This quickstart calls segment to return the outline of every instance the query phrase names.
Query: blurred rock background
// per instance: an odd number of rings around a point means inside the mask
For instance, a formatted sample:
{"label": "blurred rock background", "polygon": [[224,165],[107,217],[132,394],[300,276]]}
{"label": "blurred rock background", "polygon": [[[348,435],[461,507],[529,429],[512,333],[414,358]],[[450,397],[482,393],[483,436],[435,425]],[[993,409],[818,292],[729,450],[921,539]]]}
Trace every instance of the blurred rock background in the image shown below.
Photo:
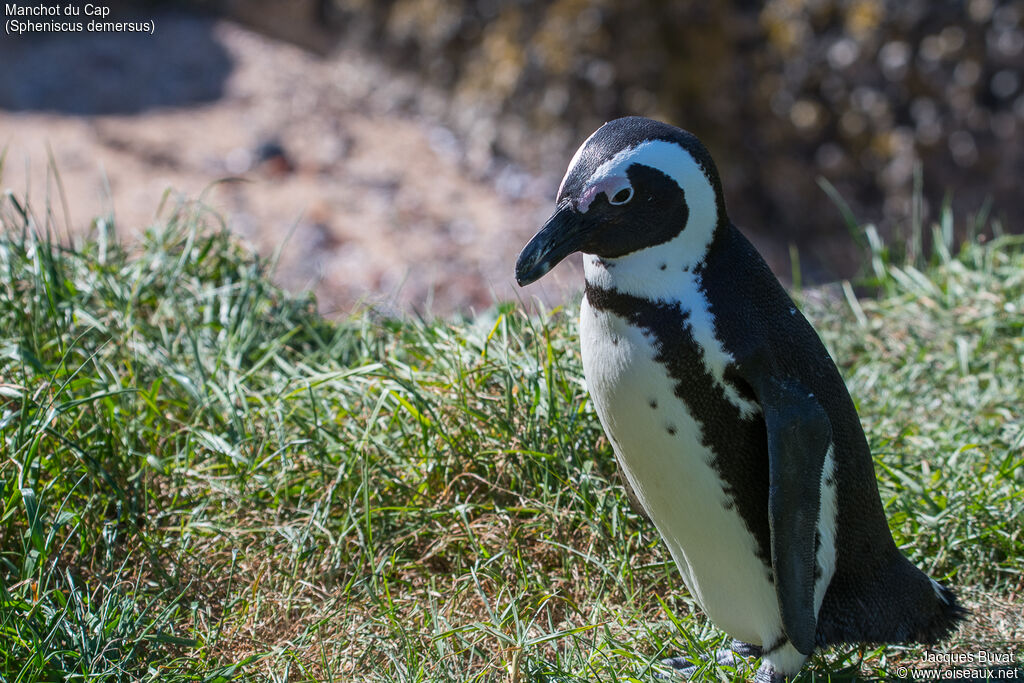
{"label": "blurred rock background", "polygon": [[[1024,195],[1024,0],[791,0],[703,2],[576,0],[195,0],[190,2],[114,4],[114,15],[159,16],[156,36],[42,36],[1,40],[0,137],[17,137],[42,115],[52,127],[68,119],[83,127],[52,144],[56,153],[82,135],[100,139],[97,155],[147,150],[130,177],[151,172],[183,191],[226,174],[249,179],[214,192],[231,225],[268,251],[293,232],[281,266],[284,280],[317,287],[329,310],[347,311],[356,300],[387,301],[397,310],[456,311],[514,295],[510,274],[516,252],[544,217],[568,159],[579,143],[606,119],[633,113],[664,119],[697,133],[710,148],[721,170],[731,215],[763,251],[778,274],[790,274],[789,251],[796,246],[805,282],[849,277],[857,271],[861,253],[818,178],[832,182],[860,219],[874,221],[895,245],[908,244],[916,166],[920,165],[926,220],[951,200],[962,238],[972,215],[990,210],[1010,230],[1020,231]],[[535,289],[554,302],[580,286],[570,267]],[[60,81],[78,70],[74,86]],[[3,183],[12,181],[10,157]]]}
{"label": "blurred rock background", "polygon": [[534,169],[558,169],[580,140],[607,118],[636,112],[673,122],[697,133],[712,150],[720,166],[734,220],[750,230],[794,242],[808,252],[820,278],[850,272],[849,243],[836,233],[836,207],[817,185],[819,175],[832,182],[860,218],[880,222],[890,237],[898,237],[909,222],[915,162],[922,164],[927,215],[933,216],[948,192],[959,215],[980,210],[988,201],[1005,216],[1020,216],[1024,173],[1024,3],[987,0],[933,2],[929,0],[771,0],[767,3],[582,0],[522,0],[518,2],[399,0],[368,3],[357,0],[332,0],[333,19],[347,37],[452,94],[434,114],[451,122],[468,143],[470,160],[479,164],[497,155],[515,159]]}

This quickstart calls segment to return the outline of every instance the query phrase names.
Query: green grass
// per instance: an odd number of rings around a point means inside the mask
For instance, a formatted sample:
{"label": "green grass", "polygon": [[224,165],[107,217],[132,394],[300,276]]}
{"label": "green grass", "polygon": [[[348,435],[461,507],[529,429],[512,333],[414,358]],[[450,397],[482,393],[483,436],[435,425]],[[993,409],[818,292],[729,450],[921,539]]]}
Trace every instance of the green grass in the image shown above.
{"label": "green grass", "polygon": [[[627,503],[581,377],[574,306],[529,315],[514,303],[462,322],[381,319],[369,311],[337,323],[319,317],[313,299],[282,292],[267,279],[266,264],[241,247],[200,204],[180,204],[130,250],[100,221],[92,238],[70,248],[37,236],[34,227],[50,225],[8,193],[0,210],[0,681],[85,680],[226,681],[601,681],[650,680],[653,661],[685,651],[713,650],[725,640],[695,609],[657,536]],[[878,246],[872,276],[877,295],[858,299],[807,291],[803,304],[845,372],[876,456],[881,491],[898,544],[930,574],[956,585],[976,616],[941,651],[983,648],[1020,655],[1024,421],[1024,243],[1003,237],[950,254],[941,238],[930,262],[899,266]],[[922,647],[831,650],[813,657],[804,675],[886,673],[899,665],[920,666]],[[742,680],[751,670],[709,666],[703,680]]]}

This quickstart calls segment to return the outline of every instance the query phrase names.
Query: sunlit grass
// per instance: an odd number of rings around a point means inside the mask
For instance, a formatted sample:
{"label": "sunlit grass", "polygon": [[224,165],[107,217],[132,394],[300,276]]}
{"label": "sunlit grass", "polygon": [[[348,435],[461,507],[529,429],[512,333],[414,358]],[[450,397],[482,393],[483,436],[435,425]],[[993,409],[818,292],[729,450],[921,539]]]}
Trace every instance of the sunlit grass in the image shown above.
{"label": "sunlit grass", "polygon": [[[272,286],[264,263],[245,250],[198,203],[177,206],[130,251],[101,222],[92,238],[71,248],[41,238],[29,208],[8,194],[0,207],[0,482],[0,680],[154,680],[597,681],[649,680],[659,657],[713,650],[726,641],[697,611],[651,527],[629,507],[582,381],[574,306],[531,314],[512,303],[464,321],[382,319],[369,312],[335,323],[318,316],[314,300]],[[1024,247],[1018,238],[1004,237],[952,253],[940,238],[933,260],[896,263],[878,247],[871,275],[877,295],[858,299],[807,292],[805,307],[846,375],[874,449],[882,496],[898,543],[920,567],[958,587],[976,615],[946,648],[1010,649],[1024,639],[1020,604],[1024,375]],[[815,656],[806,674],[889,672],[894,664],[918,665],[922,648],[838,649]],[[742,679],[753,672],[709,665],[704,680]]]}

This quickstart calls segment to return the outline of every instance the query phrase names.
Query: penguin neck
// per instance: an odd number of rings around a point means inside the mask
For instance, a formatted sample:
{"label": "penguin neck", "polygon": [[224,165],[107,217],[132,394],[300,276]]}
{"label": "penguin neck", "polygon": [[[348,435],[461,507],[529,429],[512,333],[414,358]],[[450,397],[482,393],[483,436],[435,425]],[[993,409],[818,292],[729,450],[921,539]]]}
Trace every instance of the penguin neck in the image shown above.
{"label": "penguin neck", "polygon": [[709,249],[720,227],[716,222],[693,225],[692,221],[688,226],[668,242],[638,250],[617,258],[604,258],[591,254],[583,254],[584,272],[587,289],[614,291],[654,301],[673,301],[687,298],[688,293],[695,293],[700,284],[700,275]]}

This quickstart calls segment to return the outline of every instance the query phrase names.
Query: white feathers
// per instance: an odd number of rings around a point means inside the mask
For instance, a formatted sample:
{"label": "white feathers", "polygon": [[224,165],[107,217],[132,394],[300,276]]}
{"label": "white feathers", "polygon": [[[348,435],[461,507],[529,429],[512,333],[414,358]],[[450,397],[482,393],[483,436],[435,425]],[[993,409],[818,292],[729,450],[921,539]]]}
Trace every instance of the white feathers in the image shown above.
{"label": "white feathers", "polygon": [[[807,656],[801,653],[790,643],[786,642],[784,645],[771,652],[764,655],[762,659],[762,669],[767,669],[787,677],[792,677],[800,670],[807,658]],[[762,680],[758,676],[756,680]]]}
{"label": "white feathers", "polygon": [[[605,289],[612,289],[654,301],[678,304],[681,310],[687,313],[691,334],[703,350],[702,359],[705,368],[731,403],[739,408],[742,418],[748,418],[760,412],[760,405],[743,398],[732,384],[725,381],[725,370],[735,359],[725,349],[715,334],[714,323],[708,302],[702,291],[700,277],[690,271],[675,267],[666,254],[666,269],[660,269],[659,250],[669,248],[670,244],[657,246],[616,259],[605,259],[612,266],[596,264],[592,257],[584,257],[584,271],[587,283]],[[646,276],[642,275],[645,260],[658,264],[646,271]]]}
{"label": "white feathers", "polygon": [[950,605],[950,601],[948,598],[946,593],[943,589],[942,585],[934,579],[930,579],[933,590],[938,598],[943,604]]}
{"label": "white feathers", "polygon": [[774,640],[782,631],[775,589],[769,582],[765,566],[757,556],[757,543],[736,509],[730,509],[724,483],[711,465],[715,453],[702,444],[701,426],[674,392],[674,381],[654,358],[658,352],[648,334],[614,314],[592,308],[585,298],[581,310],[581,339],[583,363],[588,388],[604,428],[611,440],[624,474],[667,545],[691,594],[716,625],[735,637],[754,644]]}
{"label": "white feathers", "polygon": [[838,507],[836,485],[834,477],[835,462],[834,457],[834,444],[830,444],[827,450],[820,480],[820,493],[819,514],[817,528],[820,541],[816,559],[821,572],[815,584],[814,603],[816,615],[820,608],[827,588],[834,574],[836,565],[836,528]]}
{"label": "white feathers", "polygon": [[567,180],[572,173],[573,170],[581,158],[584,151],[587,146],[591,141],[601,130],[600,127],[586,139],[577,150],[569,163],[567,171],[561,182],[556,196],[556,200],[561,197]]}

